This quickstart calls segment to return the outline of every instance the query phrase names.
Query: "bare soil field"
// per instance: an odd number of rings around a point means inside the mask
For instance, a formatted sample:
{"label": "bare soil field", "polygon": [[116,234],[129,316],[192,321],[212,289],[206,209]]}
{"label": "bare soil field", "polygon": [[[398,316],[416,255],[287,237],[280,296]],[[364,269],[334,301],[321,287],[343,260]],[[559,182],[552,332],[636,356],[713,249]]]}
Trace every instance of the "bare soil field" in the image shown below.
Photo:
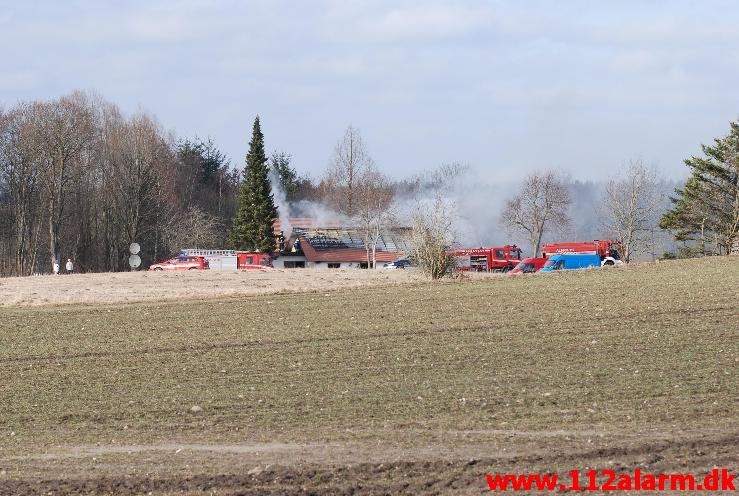
{"label": "bare soil field", "polygon": [[[242,290],[207,299],[186,293],[161,302],[154,282],[150,300],[131,303],[122,292],[95,300],[24,300],[0,310],[0,494],[215,494],[219,495],[296,494],[483,494],[486,473],[564,473],[577,469],[705,474],[715,467],[739,469],[738,361],[739,355],[739,259],[726,257],[522,277],[492,277],[431,284],[407,273],[342,289],[342,285],[306,287],[309,291],[252,295]],[[343,272],[314,274],[340,282]],[[51,284],[68,284],[62,280],[88,276],[57,276]],[[187,273],[170,287],[193,283]],[[140,274],[125,274],[123,280],[146,279]]]}
{"label": "bare soil field", "polygon": [[236,272],[207,271],[155,272],[102,273],[5,278],[0,278],[0,306],[108,303],[136,302],[188,298],[212,298],[222,296],[244,295],[333,289],[372,285],[391,285],[423,280],[416,270],[324,270],[274,269]]}

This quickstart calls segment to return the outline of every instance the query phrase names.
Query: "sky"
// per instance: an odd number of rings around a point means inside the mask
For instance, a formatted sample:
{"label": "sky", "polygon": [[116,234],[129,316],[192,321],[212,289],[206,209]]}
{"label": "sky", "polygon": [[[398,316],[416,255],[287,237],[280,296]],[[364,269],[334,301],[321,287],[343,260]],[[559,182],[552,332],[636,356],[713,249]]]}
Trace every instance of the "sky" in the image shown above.
{"label": "sky", "polygon": [[667,178],[682,178],[688,172],[681,160],[700,153],[700,145],[728,133],[729,123],[739,117],[739,3],[732,1],[528,1],[242,0],[112,1],[0,0],[0,106],[8,107],[22,100],[55,98],[76,89],[95,90],[127,112],[148,111],[179,137],[211,137],[238,167],[243,165],[254,117],[260,115],[267,148],[291,153],[298,172],[320,177],[347,125],[358,127],[378,168],[398,178],[449,162],[469,163],[489,183],[512,183],[531,171],[557,167],[577,180],[600,180],[612,177],[627,160],[640,159],[658,167]]}

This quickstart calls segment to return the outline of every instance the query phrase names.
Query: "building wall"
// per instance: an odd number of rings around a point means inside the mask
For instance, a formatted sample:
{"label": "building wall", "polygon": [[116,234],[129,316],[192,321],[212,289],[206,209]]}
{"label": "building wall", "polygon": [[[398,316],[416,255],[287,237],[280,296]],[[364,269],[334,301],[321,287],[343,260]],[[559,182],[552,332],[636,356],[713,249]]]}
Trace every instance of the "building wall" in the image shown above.
{"label": "building wall", "polygon": [[287,260],[287,262],[298,262],[303,261],[307,269],[310,265],[310,261],[309,263],[304,256],[296,256],[282,255],[273,260],[273,268],[280,269],[284,268],[284,264]]}
{"label": "building wall", "polygon": [[[343,269],[354,268],[360,268],[360,263],[344,262],[334,262],[339,264],[339,268]],[[310,268],[325,269],[329,269],[329,263],[325,262],[317,262],[315,263],[310,263]]]}
{"label": "building wall", "polygon": [[[308,262],[304,256],[297,256],[283,255],[274,260],[273,263],[274,268],[279,269],[285,268],[285,262],[298,262],[303,261],[305,264],[305,268],[320,269],[329,269],[329,262]],[[339,264],[339,268],[343,269],[354,268],[360,268],[360,263],[352,262],[334,262]]]}

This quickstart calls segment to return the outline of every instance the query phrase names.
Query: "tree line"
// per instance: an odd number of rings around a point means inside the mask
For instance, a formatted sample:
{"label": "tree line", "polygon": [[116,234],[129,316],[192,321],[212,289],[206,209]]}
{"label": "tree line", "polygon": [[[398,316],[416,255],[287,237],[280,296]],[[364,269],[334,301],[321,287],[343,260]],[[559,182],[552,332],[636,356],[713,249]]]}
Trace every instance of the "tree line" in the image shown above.
{"label": "tree line", "polygon": [[54,265],[70,257],[81,271],[119,271],[128,269],[129,244],[136,241],[142,246],[142,258],[151,261],[170,254],[177,248],[200,239],[205,243],[215,242],[224,235],[220,225],[229,225],[236,209],[235,194],[241,178],[211,140],[177,140],[145,112],[125,117],[117,106],[95,94],[76,92],[54,100],[23,102],[0,112],[0,274],[23,275],[50,271]]}
{"label": "tree line", "polygon": [[[417,239],[426,239],[437,227],[433,217],[442,218],[445,230],[437,254],[454,241],[453,205],[441,205],[448,186],[468,171],[467,165],[449,164],[406,179],[393,179],[378,169],[359,130],[350,125],[338,141],[323,176],[316,181],[295,171],[289,154],[275,151],[267,157],[259,117],[255,120],[244,170],[232,165],[211,139],[179,139],[162,128],[154,117],[142,111],[126,117],[117,106],[94,93],[75,92],[54,100],[22,102],[0,112],[0,275],[24,275],[50,271],[53,266],[70,257],[81,271],[127,271],[129,246],[133,241],[142,245],[141,257],[146,263],[166,257],[185,247],[228,247],[259,251],[273,251],[275,244],[272,222],[279,214],[273,196],[276,185],[291,205],[304,201],[321,204],[360,230],[371,266],[382,230],[398,224],[426,226]],[[703,156],[684,161],[692,173],[684,185],[666,199],[656,170],[640,161],[631,161],[606,184],[593,214],[599,217],[603,234],[624,242],[626,260],[646,251],[657,230],[670,232],[681,245],[681,255],[728,253],[736,242],[739,223],[739,125],[732,122],[729,134],[702,148]],[[552,170],[527,175],[496,217],[510,234],[527,240],[535,254],[548,233],[565,232],[571,223],[572,181],[563,173]],[[415,199],[432,192],[428,205],[404,216],[399,200]],[[276,177],[277,185],[269,180],[270,172]]]}

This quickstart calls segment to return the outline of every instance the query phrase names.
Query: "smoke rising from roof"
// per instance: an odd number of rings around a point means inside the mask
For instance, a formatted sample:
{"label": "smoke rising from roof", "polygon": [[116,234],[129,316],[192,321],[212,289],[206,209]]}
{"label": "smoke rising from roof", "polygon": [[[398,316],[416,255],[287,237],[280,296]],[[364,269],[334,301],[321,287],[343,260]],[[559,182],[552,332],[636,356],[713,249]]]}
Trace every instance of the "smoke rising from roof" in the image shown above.
{"label": "smoke rising from roof", "polygon": [[[397,226],[410,228],[414,211],[420,206],[431,205],[439,194],[452,207],[456,215],[456,235],[457,245],[465,247],[492,246],[516,244],[522,248],[526,256],[534,256],[533,250],[526,239],[508,234],[500,222],[500,215],[506,201],[518,192],[520,182],[506,184],[490,183],[478,169],[464,164],[446,164],[399,182],[393,206]],[[608,238],[609,234],[604,231],[603,212],[601,204],[606,182],[581,181],[570,181],[571,205],[569,209],[570,226],[563,230],[551,230],[545,234],[543,242],[556,242],[564,240],[583,241]],[[292,230],[290,219],[300,227],[315,227],[330,228],[356,226],[356,222],[320,202],[304,200],[298,202],[288,203],[277,178],[271,175],[272,186],[280,213],[280,219],[286,239]],[[657,254],[674,249],[669,237],[656,230],[655,237]],[[666,196],[681,184],[676,181],[662,181],[662,188]]]}

